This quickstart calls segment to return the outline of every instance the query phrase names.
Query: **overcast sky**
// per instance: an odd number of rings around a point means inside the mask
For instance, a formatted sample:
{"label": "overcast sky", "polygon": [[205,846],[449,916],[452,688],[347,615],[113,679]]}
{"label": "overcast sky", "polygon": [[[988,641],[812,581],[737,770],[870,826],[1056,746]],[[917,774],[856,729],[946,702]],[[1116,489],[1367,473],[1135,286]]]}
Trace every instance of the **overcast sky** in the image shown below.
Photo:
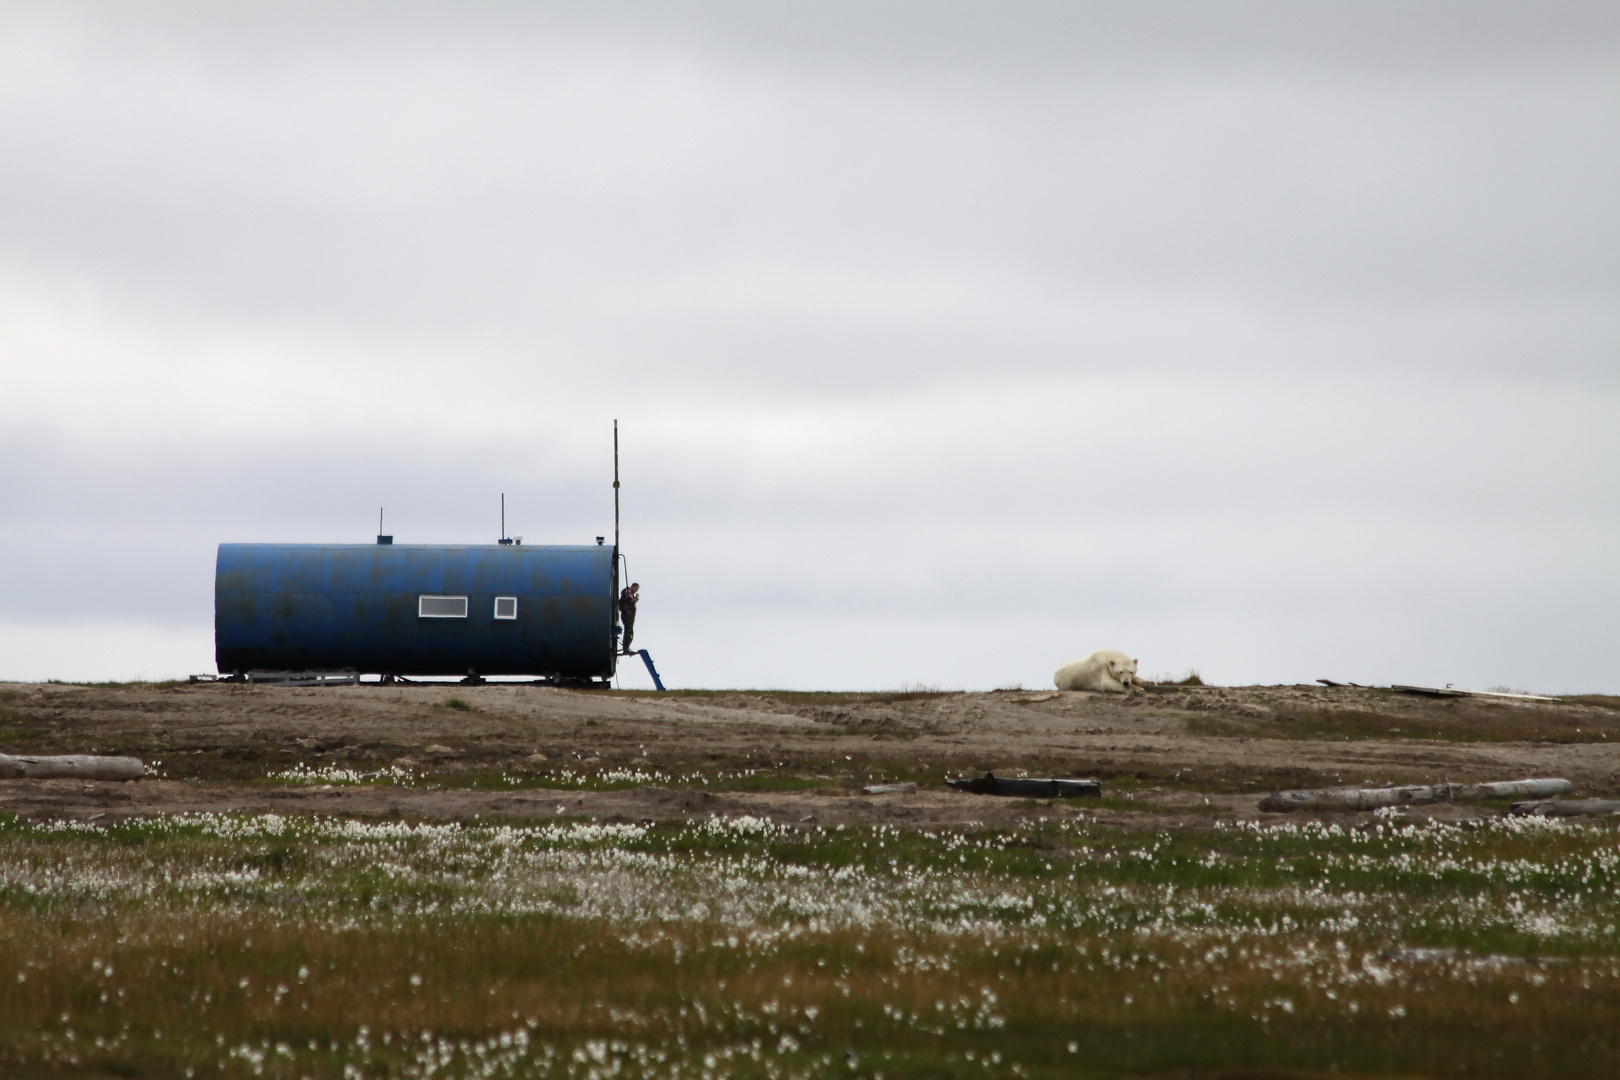
{"label": "overcast sky", "polygon": [[637,632],[672,685],[827,688],[1043,686],[1059,663],[1106,646],[1140,657],[1143,671],[1232,683],[1343,680],[1620,692],[1620,5],[1605,3],[862,3],[0,5],[0,678],[109,679],[212,671],[213,552],[220,541],[368,542],[382,505],[398,542],[492,542],[506,492],[509,530],[529,542],[582,543],[612,530],[611,425],[622,422],[625,553],[645,596]]}

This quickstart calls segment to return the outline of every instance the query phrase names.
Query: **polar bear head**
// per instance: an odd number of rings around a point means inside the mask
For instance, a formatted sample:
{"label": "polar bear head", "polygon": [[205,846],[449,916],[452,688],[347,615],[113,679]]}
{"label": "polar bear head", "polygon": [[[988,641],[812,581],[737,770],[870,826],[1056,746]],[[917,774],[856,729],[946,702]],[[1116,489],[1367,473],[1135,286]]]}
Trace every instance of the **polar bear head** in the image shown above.
{"label": "polar bear head", "polygon": [[1102,653],[1102,657],[1106,660],[1107,668],[1110,675],[1121,684],[1128,689],[1132,686],[1135,680],[1139,661],[1121,652],[1109,650]]}

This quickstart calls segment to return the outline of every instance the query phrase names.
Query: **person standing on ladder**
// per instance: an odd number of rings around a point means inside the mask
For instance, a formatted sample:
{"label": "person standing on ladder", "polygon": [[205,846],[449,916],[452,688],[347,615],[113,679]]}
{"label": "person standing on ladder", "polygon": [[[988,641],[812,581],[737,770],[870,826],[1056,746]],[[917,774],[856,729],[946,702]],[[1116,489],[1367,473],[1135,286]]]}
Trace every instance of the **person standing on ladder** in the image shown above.
{"label": "person standing on ladder", "polygon": [[632,651],[631,646],[637,605],[639,598],[639,583],[633,583],[622,590],[618,602],[618,608],[623,626],[622,653],[628,656]]}

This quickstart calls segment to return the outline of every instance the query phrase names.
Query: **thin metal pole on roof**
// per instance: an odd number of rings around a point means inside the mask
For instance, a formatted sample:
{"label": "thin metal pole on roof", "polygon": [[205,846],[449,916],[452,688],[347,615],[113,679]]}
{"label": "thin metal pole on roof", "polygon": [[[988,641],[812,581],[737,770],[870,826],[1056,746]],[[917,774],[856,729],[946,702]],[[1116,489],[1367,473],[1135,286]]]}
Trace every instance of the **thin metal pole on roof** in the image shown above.
{"label": "thin metal pole on roof", "polygon": [[618,423],[616,418],[613,423],[614,469],[614,479],[613,483],[615,512],[614,549],[615,558],[618,558],[620,541],[620,491]]}
{"label": "thin metal pole on roof", "polygon": [[501,511],[501,524],[500,537],[503,542],[506,538],[504,504],[504,493],[501,493],[500,499]]}

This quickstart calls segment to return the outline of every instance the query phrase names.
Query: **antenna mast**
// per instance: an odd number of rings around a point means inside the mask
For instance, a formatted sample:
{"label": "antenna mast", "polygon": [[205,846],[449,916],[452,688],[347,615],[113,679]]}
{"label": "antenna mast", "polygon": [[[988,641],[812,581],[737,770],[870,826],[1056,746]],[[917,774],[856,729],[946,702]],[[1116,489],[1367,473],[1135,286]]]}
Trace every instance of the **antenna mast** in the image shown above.
{"label": "antenna mast", "polygon": [[618,423],[616,418],[613,423],[614,467],[614,478],[613,482],[615,511],[614,550],[615,560],[618,556],[620,540],[620,496]]}
{"label": "antenna mast", "polygon": [[507,535],[505,527],[504,492],[500,495],[501,515],[501,528],[500,537],[503,544]]}

